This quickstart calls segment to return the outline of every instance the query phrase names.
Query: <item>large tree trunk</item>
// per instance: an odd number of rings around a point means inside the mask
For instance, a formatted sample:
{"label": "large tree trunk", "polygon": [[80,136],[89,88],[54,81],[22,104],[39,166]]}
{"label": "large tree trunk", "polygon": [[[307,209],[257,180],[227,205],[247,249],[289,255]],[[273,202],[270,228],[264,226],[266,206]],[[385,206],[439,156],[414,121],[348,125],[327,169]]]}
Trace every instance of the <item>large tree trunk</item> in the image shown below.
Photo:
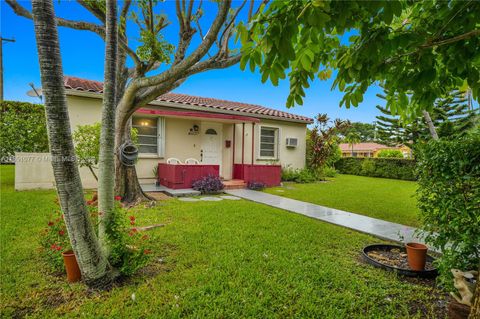
{"label": "large tree trunk", "polygon": [[480,266],[479,269],[479,273],[477,277],[477,283],[476,288],[473,299],[473,303],[470,312],[469,319],[480,319]]}
{"label": "large tree trunk", "polygon": [[431,135],[434,140],[438,140],[439,138],[432,120],[430,116],[429,112],[428,112],[424,110],[423,113],[424,118],[429,130]]}
{"label": "large tree trunk", "polygon": [[143,201],[150,199],[141,189],[136,173],[135,167],[127,167],[121,164],[119,156],[119,149],[122,144],[126,142],[131,142],[131,126],[128,116],[118,111],[122,109],[122,98],[125,93],[125,89],[127,85],[128,77],[128,70],[125,66],[126,56],[125,50],[119,49],[117,62],[116,97],[117,102],[115,124],[116,128],[115,133],[115,149],[116,153],[115,160],[115,194],[116,194],[122,197],[122,201],[126,206],[131,206]]}
{"label": "large tree trunk", "polygon": [[32,8],[39,60],[43,93],[45,101],[48,134],[52,159],[52,163],[60,205],[63,212],[68,234],[84,280],[87,285],[94,288],[104,288],[110,286],[112,279],[109,265],[102,251],[89,218],[89,214],[85,204],[84,196],[73,145],[63,80],[63,75],[54,10],[52,0],[32,0]]}
{"label": "large tree trunk", "polygon": [[99,220],[99,237],[100,243],[107,256],[109,255],[107,228],[114,208],[115,174],[115,157],[114,153],[115,147],[115,121],[117,64],[117,5],[116,0],[106,0],[106,26],[105,49],[104,91],[103,95],[102,122],[100,138],[99,169],[98,198]]}
{"label": "large tree trunk", "polygon": [[[117,152],[115,167],[116,193],[122,196],[122,201],[125,205],[132,206],[144,201],[151,199],[142,191],[136,172],[135,166],[126,166],[121,163],[120,158],[120,152]],[[127,142],[132,142],[131,133],[131,120],[127,119],[125,124],[122,125],[122,119],[117,119],[117,128],[115,139],[115,144],[118,150],[121,145]],[[117,113],[117,116],[122,116],[122,114]]]}

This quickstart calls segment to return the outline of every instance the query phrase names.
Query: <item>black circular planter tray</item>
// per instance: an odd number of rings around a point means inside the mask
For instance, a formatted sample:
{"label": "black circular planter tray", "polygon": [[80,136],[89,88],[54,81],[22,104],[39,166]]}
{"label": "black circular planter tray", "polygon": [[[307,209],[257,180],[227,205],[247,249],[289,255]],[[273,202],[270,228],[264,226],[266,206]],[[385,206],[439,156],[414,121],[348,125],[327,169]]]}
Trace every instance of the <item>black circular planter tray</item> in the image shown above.
{"label": "black circular planter tray", "polygon": [[[405,268],[401,268],[384,264],[368,256],[368,252],[381,250],[385,251],[389,251],[393,249],[400,249],[400,251],[405,252],[405,247],[397,245],[381,244],[375,244],[367,246],[363,249],[363,257],[366,262],[376,267],[384,269],[388,271],[392,271],[402,275],[412,277],[433,278],[438,275],[437,269],[424,270],[420,271],[416,271],[409,269]],[[436,259],[428,255],[427,256],[427,262],[432,262]]]}

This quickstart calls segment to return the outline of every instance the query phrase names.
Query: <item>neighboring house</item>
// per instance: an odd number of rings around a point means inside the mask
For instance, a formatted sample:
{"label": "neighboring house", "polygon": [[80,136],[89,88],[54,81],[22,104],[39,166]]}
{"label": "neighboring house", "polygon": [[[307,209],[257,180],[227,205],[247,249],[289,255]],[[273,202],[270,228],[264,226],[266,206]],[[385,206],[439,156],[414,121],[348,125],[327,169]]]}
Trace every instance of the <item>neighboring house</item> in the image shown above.
{"label": "neighboring house", "polygon": [[[161,96],[146,106],[139,109],[132,117],[132,126],[138,130],[139,159],[136,165],[137,173],[141,183],[153,182],[155,177],[153,171],[159,163],[164,163],[171,157],[184,162],[188,159],[195,159],[206,165],[218,165],[218,175],[225,180],[244,179],[244,174],[256,174],[266,171],[264,166],[257,166],[274,164],[296,168],[303,168],[305,164],[306,148],[306,126],[314,121],[310,118],[256,105],[174,93],[168,93]],[[101,115],[103,84],[99,82],[66,76],[64,78],[71,126],[73,131],[79,125],[92,124],[101,121]],[[246,172],[242,169],[249,164],[256,165],[256,171]],[[82,180],[90,179],[86,170],[81,170]]]}
{"label": "neighboring house", "polygon": [[408,147],[403,145],[392,147],[372,142],[364,143],[353,144],[353,154],[352,151],[352,145],[347,143],[341,143],[339,146],[342,153],[342,157],[377,157],[379,152],[379,151],[388,149],[389,150],[400,150],[402,153],[404,158],[411,158],[411,149]]}

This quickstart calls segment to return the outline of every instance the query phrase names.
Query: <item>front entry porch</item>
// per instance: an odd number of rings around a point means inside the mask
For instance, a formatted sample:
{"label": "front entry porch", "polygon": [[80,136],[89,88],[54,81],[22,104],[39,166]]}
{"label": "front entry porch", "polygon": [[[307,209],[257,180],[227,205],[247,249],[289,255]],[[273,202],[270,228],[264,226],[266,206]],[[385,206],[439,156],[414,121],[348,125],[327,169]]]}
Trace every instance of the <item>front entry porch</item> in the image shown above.
{"label": "front entry porch", "polygon": [[[149,151],[151,134],[145,130],[151,126],[142,127],[143,123],[157,122],[163,125],[156,130],[158,135],[159,146],[155,149],[161,151],[162,159],[155,163],[157,184],[175,190],[190,189],[195,181],[209,175],[216,176],[222,179],[227,189],[245,188],[249,182],[263,183],[267,186],[275,186],[280,184],[281,165],[266,165],[256,161],[265,161],[265,154],[260,152],[260,143],[265,143],[265,136],[261,135],[260,119],[251,117],[226,114],[214,114],[206,112],[190,111],[181,111],[150,109],[140,109],[137,113],[142,114],[142,117],[138,116],[136,121],[139,125],[138,129],[142,131],[141,142],[145,143],[144,149]],[[272,140],[272,157],[277,147]]]}

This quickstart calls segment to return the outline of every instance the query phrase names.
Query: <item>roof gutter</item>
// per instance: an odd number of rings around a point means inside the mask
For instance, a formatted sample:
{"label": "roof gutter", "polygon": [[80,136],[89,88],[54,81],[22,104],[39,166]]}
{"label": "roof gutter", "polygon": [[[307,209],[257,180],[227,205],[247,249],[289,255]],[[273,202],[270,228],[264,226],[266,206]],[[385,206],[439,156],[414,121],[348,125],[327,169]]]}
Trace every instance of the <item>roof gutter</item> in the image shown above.
{"label": "roof gutter", "polygon": [[[293,119],[253,113],[228,110],[216,110],[211,107],[207,106],[199,106],[172,102],[158,101],[155,100],[151,102],[146,106],[163,106],[189,110],[208,112],[215,113],[235,115],[244,115],[248,114],[249,117],[274,120],[281,121],[291,122],[305,124],[310,124],[314,121],[309,121],[297,119]],[[101,99],[104,94],[94,92],[71,89],[66,88],[66,94],[69,95]]]}

